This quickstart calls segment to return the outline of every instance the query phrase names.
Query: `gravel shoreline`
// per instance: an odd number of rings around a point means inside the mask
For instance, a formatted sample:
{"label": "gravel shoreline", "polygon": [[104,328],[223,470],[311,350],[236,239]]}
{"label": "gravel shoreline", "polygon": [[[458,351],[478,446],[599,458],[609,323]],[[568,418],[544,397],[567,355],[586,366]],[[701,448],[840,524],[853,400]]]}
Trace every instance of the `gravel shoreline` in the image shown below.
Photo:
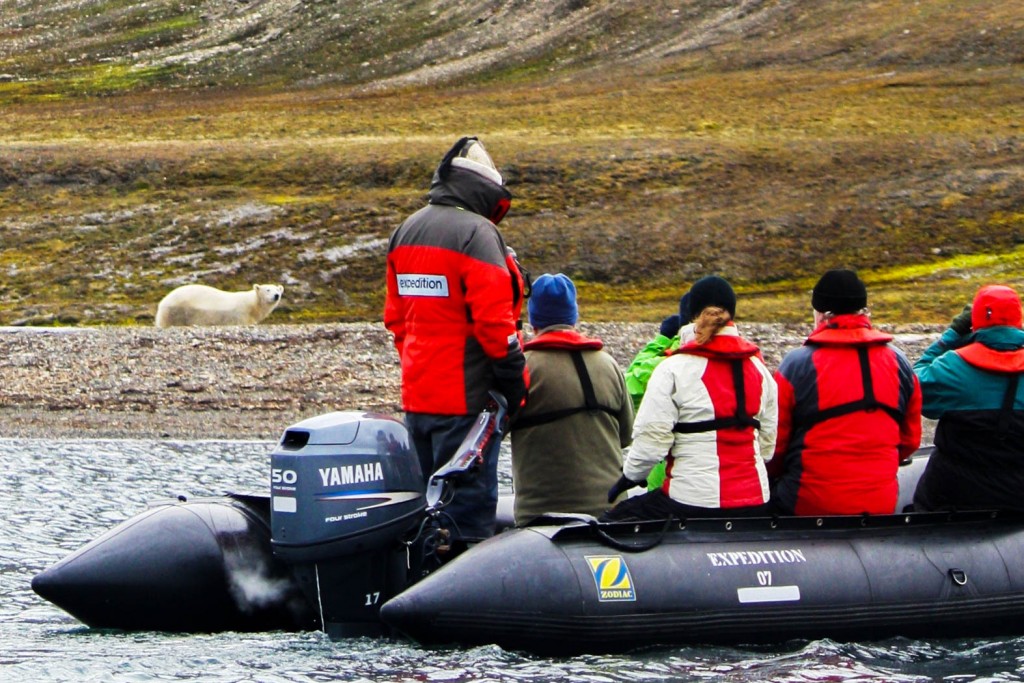
{"label": "gravel shoreline", "polygon": [[[390,335],[380,323],[342,323],[318,325],[277,325],[164,329],[109,327],[58,328],[0,327],[0,438],[81,439],[277,440],[285,428],[303,419],[337,410],[363,410],[400,416],[400,371]],[[635,353],[658,331],[655,323],[583,323],[580,331],[603,339],[607,350],[624,370]],[[785,352],[801,344],[810,326],[739,323],[742,333],[760,346],[770,369],[777,366]],[[914,361],[944,327],[935,325],[880,326],[897,335],[896,342]],[[931,440],[932,425],[925,423],[925,441]]]}

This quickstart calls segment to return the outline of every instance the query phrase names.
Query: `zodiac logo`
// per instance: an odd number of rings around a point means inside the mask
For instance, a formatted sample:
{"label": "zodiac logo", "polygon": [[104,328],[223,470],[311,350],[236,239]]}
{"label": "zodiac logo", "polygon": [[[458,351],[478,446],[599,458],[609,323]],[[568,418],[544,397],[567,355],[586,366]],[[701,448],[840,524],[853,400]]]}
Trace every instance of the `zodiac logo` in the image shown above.
{"label": "zodiac logo", "polygon": [[600,601],[636,601],[636,595],[630,572],[624,558],[620,556],[584,556],[594,577],[598,595]]}

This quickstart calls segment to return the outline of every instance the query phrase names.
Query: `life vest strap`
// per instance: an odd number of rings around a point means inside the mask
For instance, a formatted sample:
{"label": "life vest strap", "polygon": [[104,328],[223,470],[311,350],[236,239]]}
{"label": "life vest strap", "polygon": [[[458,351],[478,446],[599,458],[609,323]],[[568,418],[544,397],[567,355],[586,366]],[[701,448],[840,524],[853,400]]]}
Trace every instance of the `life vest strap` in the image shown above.
{"label": "life vest strap", "polygon": [[570,354],[579,378],[584,397],[584,405],[539,413],[516,419],[513,426],[517,429],[528,428],[557,421],[579,413],[602,411],[617,419],[618,411],[598,403],[595,390],[584,360],[580,350],[571,350]]}
{"label": "life vest strap", "polygon": [[1015,373],[1008,376],[1008,385],[1004,395],[999,417],[997,429],[999,437],[1004,439],[1009,436],[1012,417],[1014,412],[1013,407],[1015,402],[1020,375]]}
{"label": "life vest strap", "polygon": [[899,424],[902,418],[902,413],[897,409],[878,401],[874,393],[873,382],[869,360],[869,351],[867,346],[860,346],[858,350],[858,354],[864,395],[862,399],[841,404],[820,411],[799,421],[800,427],[809,430],[814,426],[824,421],[857,412],[880,410],[884,412]]}
{"label": "life vest strap", "polygon": [[745,384],[743,374],[743,364],[746,359],[736,359],[731,361],[733,382],[736,398],[736,410],[734,415],[725,417],[693,422],[677,422],[673,427],[672,432],[685,434],[715,431],[723,429],[737,429],[751,427],[759,430],[761,426],[759,421],[746,412]]}

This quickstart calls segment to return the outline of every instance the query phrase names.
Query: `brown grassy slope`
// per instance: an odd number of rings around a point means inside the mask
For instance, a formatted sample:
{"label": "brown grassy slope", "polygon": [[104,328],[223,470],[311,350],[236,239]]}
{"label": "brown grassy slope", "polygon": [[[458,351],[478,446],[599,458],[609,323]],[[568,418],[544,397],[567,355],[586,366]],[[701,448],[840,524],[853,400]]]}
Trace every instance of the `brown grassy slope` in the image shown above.
{"label": "brown grassy slope", "polygon": [[[517,197],[502,229],[532,272],[565,271],[579,281],[583,315],[591,319],[656,319],[673,308],[681,289],[706,271],[723,272],[746,295],[740,313],[750,319],[803,319],[809,286],[823,269],[836,265],[856,266],[869,278],[879,319],[944,320],[981,281],[1023,282],[1020,247],[1024,239],[1024,167],[1021,142],[1024,19],[1005,2],[844,3],[818,2],[601,3],[428,3],[441,11],[399,49],[390,41],[367,43],[371,67],[385,50],[388,73],[365,75],[366,54],[329,49],[319,25],[294,38],[315,16],[283,12],[285,3],[258,3],[265,31],[289,31],[293,39],[257,43],[184,66],[153,68],[154,60],[220,45],[208,19],[148,46],[137,59],[114,30],[47,42],[37,30],[39,49],[0,53],[0,71],[33,64],[36,80],[0,82],[5,113],[0,120],[0,324],[22,321],[145,322],[168,287],[194,279],[227,288],[243,288],[253,281],[283,281],[287,301],[270,320],[361,320],[379,317],[385,238],[405,214],[420,206],[432,168],[452,140],[463,132],[481,133]],[[388,24],[372,2],[358,5],[345,20],[377,36]],[[238,18],[254,8],[194,1],[178,7]],[[429,4],[411,2],[393,20],[410,21]],[[122,8],[106,13],[110,27],[134,21]],[[298,89],[303,50],[318,57]],[[547,30],[526,35],[542,4]],[[224,88],[242,69],[252,74],[244,88]],[[68,70],[65,56],[75,49],[87,57]]]}

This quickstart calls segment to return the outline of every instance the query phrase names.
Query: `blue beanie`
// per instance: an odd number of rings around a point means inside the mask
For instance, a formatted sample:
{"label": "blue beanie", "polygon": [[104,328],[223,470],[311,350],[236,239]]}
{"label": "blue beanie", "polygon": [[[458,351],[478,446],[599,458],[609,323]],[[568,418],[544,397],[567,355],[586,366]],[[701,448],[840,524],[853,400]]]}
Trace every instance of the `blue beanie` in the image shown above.
{"label": "blue beanie", "polygon": [[578,310],[576,300],[576,289],[571,279],[560,273],[553,275],[545,273],[533,280],[531,294],[528,303],[528,313],[531,326],[536,330],[555,325],[575,325],[578,319]]}

